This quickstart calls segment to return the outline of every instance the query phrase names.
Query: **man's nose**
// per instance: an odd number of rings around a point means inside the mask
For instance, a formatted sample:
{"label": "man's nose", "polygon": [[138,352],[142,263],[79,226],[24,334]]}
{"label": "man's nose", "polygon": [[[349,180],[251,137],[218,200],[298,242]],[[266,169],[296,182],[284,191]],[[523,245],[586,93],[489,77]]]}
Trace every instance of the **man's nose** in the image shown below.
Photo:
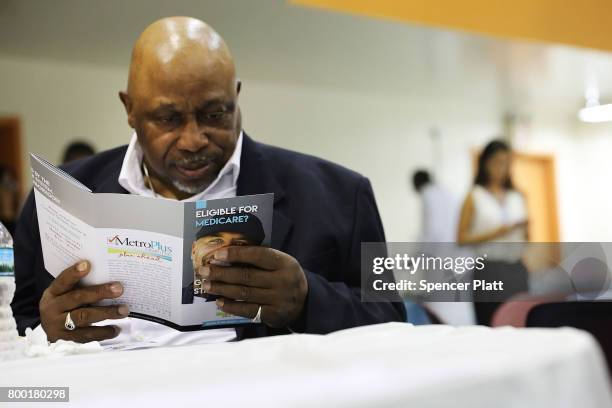
{"label": "man's nose", "polygon": [[177,149],[193,152],[196,152],[207,146],[209,142],[203,127],[200,127],[196,119],[191,116],[186,122],[181,131],[180,137],[177,143]]}

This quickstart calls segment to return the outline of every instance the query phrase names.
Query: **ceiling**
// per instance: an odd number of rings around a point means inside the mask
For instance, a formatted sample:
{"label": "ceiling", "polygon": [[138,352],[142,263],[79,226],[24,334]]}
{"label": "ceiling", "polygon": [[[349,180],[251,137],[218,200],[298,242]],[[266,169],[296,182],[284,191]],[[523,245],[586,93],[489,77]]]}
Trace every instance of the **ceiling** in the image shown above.
{"label": "ceiling", "polygon": [[408,1],[386,0],[288,0],[290,3],[369,16],[397,21],[416,22],[439,27],[447,27],[512,38],[522,38],[602,49],[612,51],[612,16],[609,12],[610,4],[609,0],[583,0],[571,7],[556,0],[514,0],[510,2],[483,0],[416,0]]}
{"label": "ceiling", "polygon": [[495,90],[508,110],[527,111],[543,108],[572,113],[581,105],[587,84],[597,84],[604,99],[612,97],[612,54],[558,45],[506,40],[404,23],[395,23],[292,6],[280,0],[106,0],[102,1],[84,0],[1,0],[0,5],[0,54],[123,67],[128,64],[131,46],[140,31],[155,19],[171,15],[188,15],[206,20],[224,36],[234,54],[240,75],[246,78],[311,86],[342,89],[348,92],[382,93],[392,95],[431,92],[445,98],[480,87]]}

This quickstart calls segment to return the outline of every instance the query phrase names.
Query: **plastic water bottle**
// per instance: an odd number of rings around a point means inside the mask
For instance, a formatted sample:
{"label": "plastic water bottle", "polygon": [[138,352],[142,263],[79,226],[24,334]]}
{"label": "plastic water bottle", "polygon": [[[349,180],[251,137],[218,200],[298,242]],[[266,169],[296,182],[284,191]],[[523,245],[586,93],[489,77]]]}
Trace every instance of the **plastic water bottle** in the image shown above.
{"label": "plastic water bottle", "polygon": [[13,240],[9,232],[4,225],[0,222],[0,361],[9,360],[19,357],[19,338],[16,327],[16,323],[10,306],[15,292],[14,262],[13,249]]}

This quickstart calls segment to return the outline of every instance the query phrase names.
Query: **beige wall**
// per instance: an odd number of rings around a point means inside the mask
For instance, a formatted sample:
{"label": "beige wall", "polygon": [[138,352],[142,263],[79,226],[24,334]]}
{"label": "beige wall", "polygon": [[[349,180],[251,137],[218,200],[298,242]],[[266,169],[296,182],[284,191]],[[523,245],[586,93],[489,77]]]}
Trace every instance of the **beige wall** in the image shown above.
{"label": "beige wall", "polygon": [[0,58],[0,88],[2,92],[0,99],[0,115],[19,115],[22,120],[25,143],[24,150],[42,154],[52,162],[58,161],[66,143],[75,138],[81,138],[91,141],[97,148],[107,148],[123,142],[128,139],[129,133],[117,92],[124,84],[126,76],[122,69],[99,68],[92,66],[60,63],[42,60],[29,60],[10,58]]}

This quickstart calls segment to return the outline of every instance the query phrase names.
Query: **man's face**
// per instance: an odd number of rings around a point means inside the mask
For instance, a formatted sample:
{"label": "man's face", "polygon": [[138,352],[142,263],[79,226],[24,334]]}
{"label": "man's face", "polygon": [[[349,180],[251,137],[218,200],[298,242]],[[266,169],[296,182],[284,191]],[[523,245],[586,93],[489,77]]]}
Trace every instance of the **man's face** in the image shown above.
{"label": "man's face", "polygon": [[243,246],[252,244],[244,235],[240,233],[221,232],[213,235],[204,236],[193,242],[192,247],[192,260],[194,271],[197,271],[198,267],[209,263],[212,257],[214,251],[220,248],[230,246]]}
{"label": "man's face", "polygon": [[184,67],[184,69],[161,69],[145,75],[145,86],[140,86],[127,104],[129,124],[135,129],[149,169],[169,188],[191,195],[201,192],[214,180],[233,152],[239,133],[240,123],[237,102],[239,89],[233,75],[229,75],[221,70],[203,68],[199,70],[192,67]]}

